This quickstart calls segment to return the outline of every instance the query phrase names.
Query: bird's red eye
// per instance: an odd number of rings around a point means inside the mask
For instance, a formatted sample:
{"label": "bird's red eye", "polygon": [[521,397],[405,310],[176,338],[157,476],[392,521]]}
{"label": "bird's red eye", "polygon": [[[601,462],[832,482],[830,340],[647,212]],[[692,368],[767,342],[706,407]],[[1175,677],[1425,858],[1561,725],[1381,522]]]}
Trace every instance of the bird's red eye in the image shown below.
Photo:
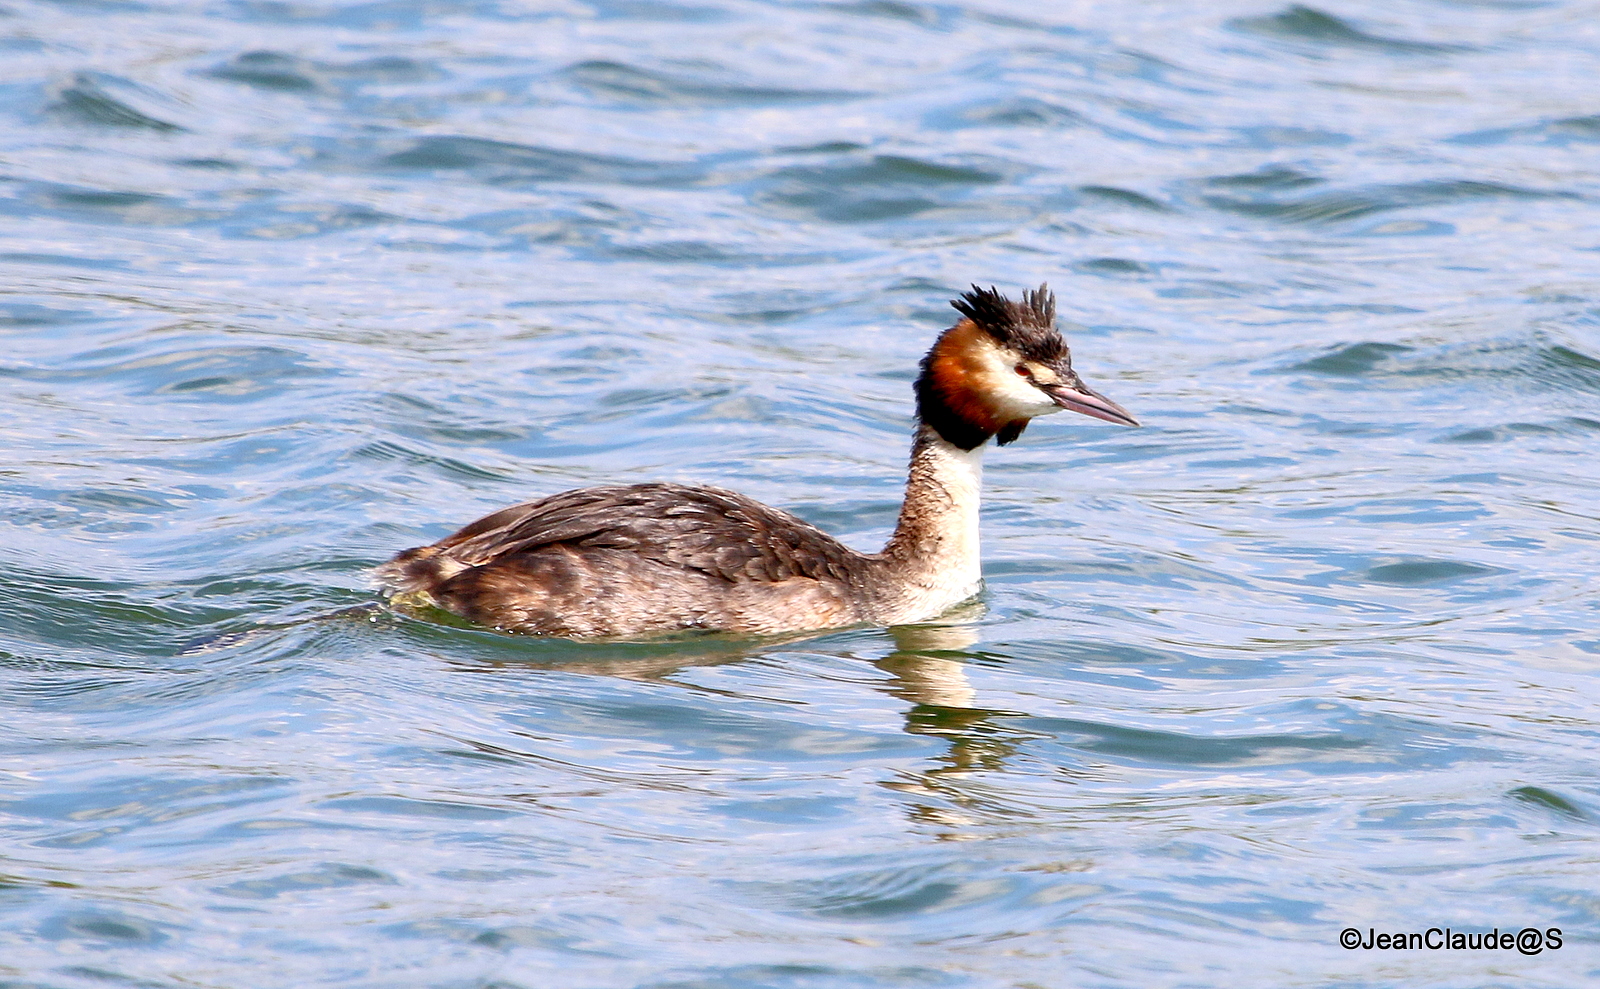
{"label": "bird's red eye", "polygon": [[1031,377],[1031,373],[1026,364],[1018,363],[1014,369],[1015,373],[1024,377]]}

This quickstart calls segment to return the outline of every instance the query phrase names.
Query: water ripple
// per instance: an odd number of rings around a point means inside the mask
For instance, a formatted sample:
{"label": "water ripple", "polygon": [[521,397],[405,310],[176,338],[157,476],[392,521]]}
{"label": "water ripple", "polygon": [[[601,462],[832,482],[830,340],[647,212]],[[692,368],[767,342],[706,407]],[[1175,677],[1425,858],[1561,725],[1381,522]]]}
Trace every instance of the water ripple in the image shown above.
{"label": "water ripple", "polygon": [[[1600,811],[1594,574],[1600,567],[1600,272],[1593,10],[1578,2],[1344,6],[572,0],[544,4],[231,0],[212,5],[20,1],[0,12],[1,395],[7,411],[0,602],[0,983],[21,985],[946,987],[1589,984],[1597,909],[1589,859]],[[583,484],[662,479],[730,485],[875,550],[895,521],[916,361],[972,281],[1010,289],[1051,283],[1081,372],[1147,422],[1135,432],[1052,416],[986,463],[985,602],[935,627],[849,630],[787,642],[702,637],[625,645],[526,640],[378,608],[370,566],[498,507]],[[1567,946],[1535,956],[1344,951],[1340,929],[1562,927]]]}

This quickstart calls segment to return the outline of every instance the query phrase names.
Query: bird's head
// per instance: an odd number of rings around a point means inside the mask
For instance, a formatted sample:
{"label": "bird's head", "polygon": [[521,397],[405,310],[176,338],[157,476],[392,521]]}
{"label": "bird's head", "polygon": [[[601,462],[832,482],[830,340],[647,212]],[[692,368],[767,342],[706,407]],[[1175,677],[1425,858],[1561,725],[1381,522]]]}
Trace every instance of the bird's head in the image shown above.
{"label": "bird's head", "polygon": [[1030,419],[1068,409],[1116,424],[1139,426],[1138,421],[1121,406],[1088,387],[1072,367],[1070,349],[1055,326],[1054,297],[1043,284],[1038,290],[1024,292],[1020,302],[1012,302],[994,289],[973,288],[951,304],[964,317],[940,336],[923,360],[916,386],[919,418],[960,449],[975,449],[994,435],[1002,446],[1018,438]]}

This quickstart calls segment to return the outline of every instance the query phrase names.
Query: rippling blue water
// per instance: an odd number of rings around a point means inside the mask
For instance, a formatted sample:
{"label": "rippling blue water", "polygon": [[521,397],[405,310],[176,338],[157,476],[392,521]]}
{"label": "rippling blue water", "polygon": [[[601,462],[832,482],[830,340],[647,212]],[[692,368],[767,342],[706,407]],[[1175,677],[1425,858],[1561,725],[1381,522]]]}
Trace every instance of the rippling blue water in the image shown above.
{"label": "rippling blue water", "polygon": [[[0,985],[8,987],[558,987],[1579,986],[1600,978],[1600,497],[1600,9],[1590,2],[1129,3],[392,0],[6,0],[0,11],[0,376],[6,452],[0,487]],[[854,630],[796,642],[602,646],[527,640],[366,612],[371,565],[496,507],[575,485],[660,478],[728,484],[872,548],[893,524],[916,361],[969,281],[1016,290],[1048,280],[1057,291],[1080,369],[1147,423],[1140,431],[1051,418],[988,460],[985,611],[950,629]],[[1340,930],[1423,931],[1561,928],[1564,944],[1541,952],[1341,949]]]}

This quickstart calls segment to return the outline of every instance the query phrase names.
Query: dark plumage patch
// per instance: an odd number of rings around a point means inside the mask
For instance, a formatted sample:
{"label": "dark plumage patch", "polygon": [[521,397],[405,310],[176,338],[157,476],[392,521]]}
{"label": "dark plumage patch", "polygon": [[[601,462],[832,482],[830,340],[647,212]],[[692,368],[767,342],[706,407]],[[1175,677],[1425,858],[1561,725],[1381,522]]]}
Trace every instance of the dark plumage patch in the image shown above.
{"label": "dark plumage patch", "polygon": [[[936,369],[942,357],[937,345],[925,355],[920,364],[921,371],[914,385],[918,418],[937,432],[944,439],[961,450],[972,450],[984,444],[996,432],[996,427],[975,409],[957,407],[950,389],[941,382],[939,373]],[[956,388],[956,393],[960,395],[962,389]]]}
{"label": "dark plumage patch", "polygon": [[997,342],[1016,351],[1028,359],[1052,365],[1062,361],[1070,363],[1069,351],[1064,340],[1055,327],[1055,299],[1045,283],[1036,290],[1025,291],[1020,302],[1009,300],[993,287],[986,290],[973,285],[971,290],[950,303],[956,310],[970,319]]}
{"label": "dark plumage patch", "polygon": [[997,444],[1003,446],[1015,441],[1024,431],[1028,423],[1028,419],[1016,419],[1008,422],[997,432],[996,437]]}

